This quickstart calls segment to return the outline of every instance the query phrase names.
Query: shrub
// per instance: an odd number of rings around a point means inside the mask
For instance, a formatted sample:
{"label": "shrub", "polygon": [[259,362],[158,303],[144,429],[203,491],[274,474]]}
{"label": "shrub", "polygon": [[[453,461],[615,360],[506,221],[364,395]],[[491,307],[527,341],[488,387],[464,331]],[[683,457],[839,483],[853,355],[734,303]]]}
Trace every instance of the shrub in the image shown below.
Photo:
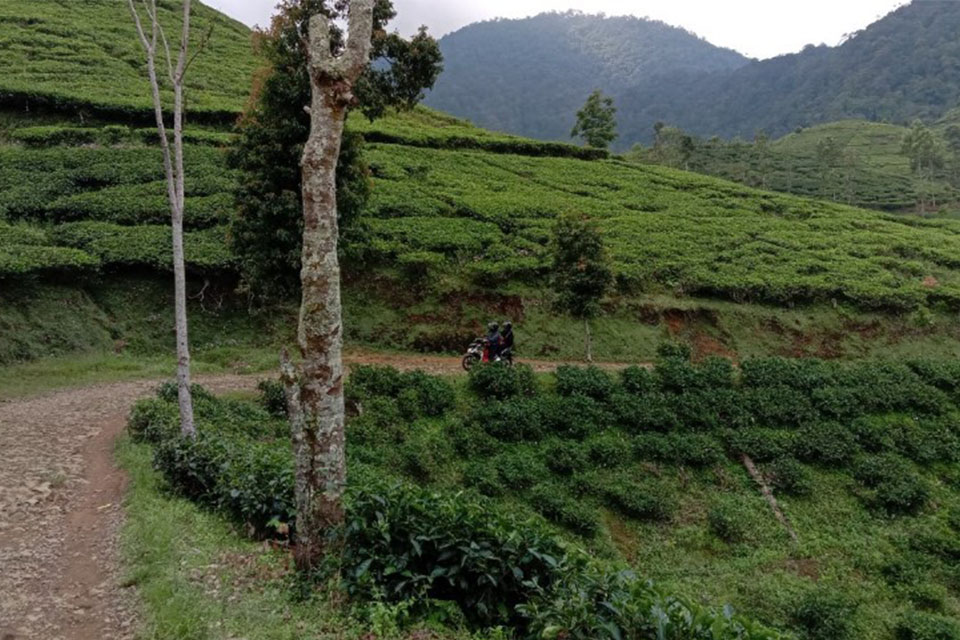
{"label": "shrub", "polygon": [[793,613],[794,622],[804,631],[804,637],[810,640],[845,640],[853,637],[854,629],[853,620],[858,606],[839,591],[823,588],[818,588],[807,593],[800,602]]}
{"label": "shrub", "polygon": [[497,456],[495,463],[500,477],[507,488],[514,491],[522,491],[532,487],[547,477],[548,473],[540,457],[531,451],[524,449],[515,449]]}
{"label": "shrub", "polygon": [[602,402],[608,398],[614,389],[614,383],[610,376],[604,371],[596,367],[583,368],[567,365],[562,365],[557,368],[555,375],[556,379],[556,390],[559,395],[564,396],[583,395]]}
{"label": "shrub", "polygon": [[636,457],[643,460],[651,460],[674,464],[684,464],[695,467],[705,467],[720,462],[724,457],[723,448],[715,437],[705,434],[687,434],[683,433],[657,434],[652,433],[635,436],[633,450]]}
{"label": "shrub", "polygon": [[470,462],[464,470],[463,475],[463,483],[465,487],[474,489],[485,496],[496,497],[504,494],[504,486],[500,479],[499,473],[496,467],[490,460]]}
{"label": "shrub", "polygon": [[870,490],[864,496],[867,503],[891,513],[915,513],[924,507],[929,498],[929,489],[926,482],[912,469],[910,464],[901,458],[890,454],[886,455],[864,457],[857,462],[854,471],[855,478]]}
{"label": "shrub", "polygon": [[708,510],[707,518],[710,531],[719,538],[729,543],[735,543],[742,542],[747,538],[749,523],[751,519],[749,510],[743,501],[734,496],[720,496]]}
{"label": "shrub", "polygon": [[278,380],[260,380],[257,386],[259,393],[258,402],[267,412],[276,417],[285,417],[287,414],[287,406],[286,395],[283,383]]}
{"label": "shrub", "polygon": [[452,445],[441,431],[421,429],[414,431],[400,447],[399,451],[403,466],[403,470],[412,477],[422,482],[430,482],[435,481],[439,478],[442,471],[449,463],[453,457]]}
{"label": "shrub", "polygon": [[847,463],[858,451],[857,441],[852,431],[842,424],[835,422],[817,422],[809,425],[801,429],[796,435],[794,451],[798,458],[810,462],[826,465],[841,465]]}
{"label": "shrub", "polygon": [[960,640],[960,624],[953,618],[937,614],[912,611],[904,615],[897,625],[895,632],[897,640]]}
{"label": "shrub", "polygon": [[511,367],[501,363],[494,363],[471,368],[468,378],[468,384],[470,389],[483,398],[493,398],[501,400],[511,397],[520,396],[531,396],[536,394],[536,382],[532,368],[526,365],[516,365]]}
{"label": "shrub", "polygon": [[626,516],[641,520],[668,521],[677,508],[676,499],[670,491],[664,484],[653,481],[639,482],[624,477],[620,477],[604,487],[604,497],[611,507]]}
{"label": "shrub", "polygon": [[577,442],[565,441],[553,441],[545,447],[546,464],[554,472],[561,475],[570,475],[583,471],[589,467],[590,463],[588,454],[584,446]]}
{"label": "shrub", "polygon": [[695,390],[702,388],[702,379],[697,369],[688,359],[670,358],[658,361],[655,371],[661,390],[679,393]]}
{"label": "shrub", "polygon": [[786,456],[774,461],[770,466],[769,470],[772,486],[779,491],[789,495],[798,496],[806,496],[813,492],[813,478],[810,470],[792,457]]}
{"label": "shrub", "polygon": [[608,431],[587,440],[584,444],[593,467],[604,469],[615,468],[629,463],[632,457],[631,442],[621,434],[614,431]]}
{"label": "shrub", "polygon": [[421,416],[438,417],[443,415],[455,405],[456,399],[455,389],[449,382],[438,376],[431,376],[419,370],[402,373],[393,367],[362,365],[353,369],[348,382],[347,398],[357,401],[365,401],[376,397],[395,398],[401,413],[406,419],[411,420]]}
{"label": "shrub", "polygon": [[744,405],[752,416],[756,424],[769,427],[784,428],[793,428],[801,426],[816,419],[817,413],[808,395],[797,389],[783,385],[770,385],[757,388],[747,388],[742,395]]}
{"label": "shrub", "polygon": [[156,444],[175,436],[179,433],[180,425],[179,412],[177,406],[160,398],[152,398],[138,401],[132,409],[128,422],[128,429],[134,441]]}
{"label": "shrub", "polygon": [[611,571],[597,564],[562,571],[554,590],[541,590],[542,595],[519,608],[527,619],[529,638],[563,638],[569,640],[589,640],[627,638],[663,638],[667,640],[775,640],[781,638],[779,634],[734,614],[731,610],[717,612],[666,594],[628,570]]}
{"label": "shrub", "polygon": [[608,404],[612,413],[611,417],[622,427],[628,431],[635,434],[651,431],[671,431],[683,427],[682,423],[670,398],[663,393],[653,393],[641,398],[625,394],[616,394],[612,396]]}
{"label": "shrub", "polygon": [[544,429],[560,437],[567,438],[582,439],[607,427],[612,420],[610,416],[598,402],[589,397],[582,395],[574,395],[569,397],[559,397],[553,396],[540,399],[539,403]]}
{"label": "shrub", "polygon": [[799,436],[791,431],[775,429],[751,428],[731,432],[728,436],[728,445],[732,453],[736,455],[745,453],[758,462],[770,461],[790,453],[796,446],[796,441]]}
{"label": "shrub", "polygon": [[658,360],[665,360],[672,359],[689,361],[692,356],[692,350],[690,346],[686,344],[677,342],[666,342],[658,345],[656,353]]}
{"label": "shrub", "polygon": [[548,519],[580,535],[587,537],[595,535],[599,529],[599,518],[595,510],[569,497],[563,486],[551,484],[540,484],[532,490],[529,500],[533,507]]}
{"label": "shrub", "polygon": [[726,388],[733,386],[735,382],[735,374],[733,364],[729,359],[715,356],[710,356],[703,361],[698,368],[701,387],[712,390]]}
{"label": "shrub", "polygon": [[348,395],[354,395],[359,399],[366,399],[371,397],[382,396],[394,398],[400,393],[403,388],[402,374],[395,368],[386,366],[361,365],[351,368],[348,383]]}
{"label": "shrub", "polygon": [[647,367],[632,366],[625,369],[621,372],[621,384],[624,390],[631,394],[643,396],[654,392],[657,388],[657,382],[652,372]]}
{"label": "shrub", "polygon": [[921,610],[936,612],[944,610],[945,602],[949,594],[947,589],[942,585],[925,582],[911,585],[904,589],[904,594],[914,606]]}
{"label": "shrub", "polygon": [[526,440],[536,440],[543,434],[545,419],[542,412],[542,403],[536,398],[519,397],[500,402],[487,400],[474,409],[469,419],[473,423],[483,428],[489,434],[502,442],[516,442]]}
{"label": "shrub", "polygon": [[501,450],[502,446],[500,442],[494,438],[484,429],[482,424],[478,424],[473,421],[458,421],[453,423],[448,427],[450,436],[455,450],[461,457],[469,459],[494,455]]}
{"label": "shrub", "polygon": [[516,622],[515,606],[529,600],[537,588],[550,589],[564,551],[546,529],[504,514],[485,502],[465,496],[430,492],[403,484],[388,484],[374,478],[364,477],[352,485],[347,498],[347,520],[343,535],[343,552],[338,560],[349,593],[371,598],[384,593],[390,602],[432,599],[456,602],[470,622],[480,627]]}

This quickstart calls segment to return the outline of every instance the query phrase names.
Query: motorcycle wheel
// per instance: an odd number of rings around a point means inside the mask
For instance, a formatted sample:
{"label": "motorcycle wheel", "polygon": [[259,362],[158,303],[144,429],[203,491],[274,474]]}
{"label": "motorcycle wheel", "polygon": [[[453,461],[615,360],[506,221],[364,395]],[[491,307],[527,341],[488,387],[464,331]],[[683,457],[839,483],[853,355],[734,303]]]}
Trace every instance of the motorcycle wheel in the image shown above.
{"label": "motorcycle wheel", "polygon": [[469,354],[464,356],[462,362],[462,366],[464,370],[469,372],[474,365],[480,361],[480,357],[475,354]]}

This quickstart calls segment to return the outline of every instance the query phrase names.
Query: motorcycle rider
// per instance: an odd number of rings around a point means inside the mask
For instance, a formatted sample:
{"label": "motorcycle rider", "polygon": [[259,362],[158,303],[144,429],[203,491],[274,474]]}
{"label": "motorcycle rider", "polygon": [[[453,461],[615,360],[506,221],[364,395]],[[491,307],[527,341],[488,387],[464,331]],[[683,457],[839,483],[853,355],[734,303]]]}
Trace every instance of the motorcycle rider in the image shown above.
{"label": "motorcycle rider", "polygon": [[487,349],[487,354],[486,361],[493,362],[499,353],[501,340],[501,335],[499,331],[499,325],[495,322],[491,322],[488,326],[488,332],[486,337]]}
{"label": "motorcycle rider", "polygon": [[509,350],[512,351],[514,344],[514,336],[512,326],[512,322],[506,321],[503,325],[503,329],[501,335],[501,340],[499,353],[504,353]]}

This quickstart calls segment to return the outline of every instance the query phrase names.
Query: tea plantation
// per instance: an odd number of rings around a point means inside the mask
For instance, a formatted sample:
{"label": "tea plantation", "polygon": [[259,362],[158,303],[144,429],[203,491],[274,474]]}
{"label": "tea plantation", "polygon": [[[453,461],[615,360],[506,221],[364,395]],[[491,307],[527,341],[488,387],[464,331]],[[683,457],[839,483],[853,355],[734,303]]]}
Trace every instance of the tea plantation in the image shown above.
{"label": "tea plantation", "polygon": [[[345,587],[359,596],[374,591],[398,600],[427,595],[416,607],[427,613],[433,599],[457,601],[472,625],[508,624],[525,634],[552,628],[580,638],[648,637],[650,604],[668,592],[687,596],[666,609],[671,638],[771,637],[745,622],[725,623],[708,636],[682,626],[687,618],[708,626],[720,620],[691,602],[730,602],[739,611],[800,639],[960,638],[957,559],[960,536],[960,395],[960,369],[952,362],[832,364],[815,360],[749,359],[738,370],[723,358],[692,365],[685,349],[666,346],[655,369],[628,368],[616,377],[596,369],[564,368],[541,380],[524,368],[488,367],[474,370],[465,389],[423,374],[364,366],[354,371],[347,394],[363,413],[348,423],[348,450],[353,477],[346,540]],[[268,536],[293,518],[291,462],[287,445],[272,439],[285,428],[266,413],[283,416],[283,403],[275,383],[262,384],[261,408],[201,395],[202,437],[193,445],[177,438],[175,396],[168,390],[138,406],[129,425],[135,437],[155,445],[155,463],[176,490]],[[776,518],[741,462],[748,455],[776,496],[797,541]],[[658,584],[652,592],[616,572],[630,564]],[[568,591],[606,594],[610,605],[594,606]],[[540,554],[564,558],[557,566],[540,564]]]}

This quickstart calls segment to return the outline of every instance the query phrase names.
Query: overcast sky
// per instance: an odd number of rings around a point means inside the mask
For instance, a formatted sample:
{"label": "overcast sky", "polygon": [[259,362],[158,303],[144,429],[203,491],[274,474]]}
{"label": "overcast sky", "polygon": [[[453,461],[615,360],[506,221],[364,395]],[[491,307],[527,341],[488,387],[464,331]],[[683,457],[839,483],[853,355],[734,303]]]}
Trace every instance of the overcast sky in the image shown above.
{"label": "overcast sky", "polygon": [[[846,34],[859,30],[906,2],[902,0],[393,0],[399,16],[391,25],[407,36],[424,23],[437,38],[475,21],[499,17],[527,17],[544,11],[577,9],[592,13],[602,12],[612,16],[628,14],[658,19],[672,25],[681,26],[720,46],[732,48],[750,57],[765,58],[798,51],[808,44],[837,45]],[[277,0],[204,0],[209,4],[250,25],[266,25]]]}

